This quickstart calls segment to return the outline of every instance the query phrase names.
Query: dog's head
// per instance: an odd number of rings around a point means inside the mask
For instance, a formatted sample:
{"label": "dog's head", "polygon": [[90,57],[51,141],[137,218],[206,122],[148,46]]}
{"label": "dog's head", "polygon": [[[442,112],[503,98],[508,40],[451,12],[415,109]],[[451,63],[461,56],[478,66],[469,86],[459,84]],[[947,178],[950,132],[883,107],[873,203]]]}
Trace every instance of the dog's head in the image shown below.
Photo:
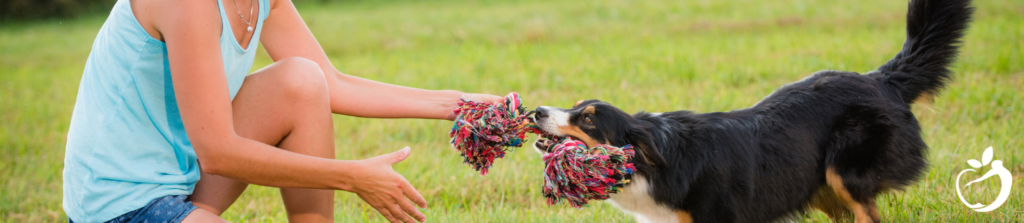
{"label": "dog's head", "polygon": [[663,166],[665,162],[655,146],[652,135],[648,132],[649,127],[642,124],[633,116],[605,102],[597,100],[578,101],[572,108],[566,109],[543,106],[538,107],[534,114],[533,120],[542,132],[541,137],[534,143],[534,147],[542,154],[550,153],[551,144],[558,143],[553,138],[567,136],[583,142],[590,148],[599,144],[611,145],[619,147],[632,144],[636,151],[638,160],[634,158],[634,162],[642,161],[648,165],[656,167]]}

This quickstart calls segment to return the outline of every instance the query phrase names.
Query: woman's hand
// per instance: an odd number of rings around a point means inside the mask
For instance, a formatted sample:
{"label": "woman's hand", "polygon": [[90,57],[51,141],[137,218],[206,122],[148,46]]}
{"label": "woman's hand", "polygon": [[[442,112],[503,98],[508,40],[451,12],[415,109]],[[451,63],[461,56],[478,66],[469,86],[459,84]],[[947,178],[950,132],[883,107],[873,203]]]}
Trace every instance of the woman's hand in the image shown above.
{"label": "woman's hand", "polygon": [[[464,100],[478,102],[485,102],[497,104],[498,103],[504,103],[504,97],[494,95],[486,94],[466,93],[461,96],[461,99]],[[452,110],[445,119],[452,121],[456,118],[457,114],[455,114],[453,107]]]}
{"label": "woman's hand", "polygon": [[426,208],[427,202],[410,184],[404,177],[393,170],[392,165],[406,159],[410,153],[410,148],[406,147],[398,151],[360,161],[360,168],[353,170],[353,176],[355,180],[352,184],[351,192],[353,192],[384,216],[389,222],[414,222],[414,217],[416,221],[422,222],[426,220],[424,215],[411,202],[415,202],[420,208]]}
{"label": "woman's hand", "polygon": [[479,102],[501,103],[504,103],[504,97],[494,95],[486,94],[466,93],[468,94],[464,94],[461,98],[465,100]]}

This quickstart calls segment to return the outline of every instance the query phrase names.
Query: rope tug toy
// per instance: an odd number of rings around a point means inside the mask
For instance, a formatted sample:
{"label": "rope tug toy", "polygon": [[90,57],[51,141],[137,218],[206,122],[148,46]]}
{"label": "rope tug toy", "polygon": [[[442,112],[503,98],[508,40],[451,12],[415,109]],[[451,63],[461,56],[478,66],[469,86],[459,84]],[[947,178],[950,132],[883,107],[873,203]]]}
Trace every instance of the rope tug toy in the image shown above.
{"label": "rope tug toy", "polygon": [[609,194],[618,192],[624,186],[631,181],[625,177],[635,171],[633,164],[627,162],[635,153],[630,144],[623,147],[616,147],[608,145],[599,145],[589,148],[581,141],[575,140],[568,137],[557,139],[559,143],[552,145],[552,152],[544,155],[542,160],[545,162],[543,195],[547,198],[548,205],[554,205],[565,199],[572,207],[580,208],[586,205],[589,199],[604,200],[609,198]]}
{"label": "rope tug toy", "polygon": [[454,111],[456,117],[450,133],[450,142],[456,150],[460,151],[465,163],[472,167],[483,175],[487,174],[495,159],[504,157],[506,151],[512,150],[508,147],[521,147],[524,141],[525,134],[530,128],[525,107],[521,103],[521,99],[517,93],[513,92],[504,97],[504,104],[495,104],[487,102],[476,102],[463,100],[458,103],[458,107]]}
{"label": "rope tug toy", "polygon": [[635,153],[631,146],[617,147],[606,145],[598,145],[589,149],[584,142],[567,137],[555,137],[545,134],[530,120],[518,94],[514,92],[505,96],[504,103],[498,104],[462,100],[454,111],[456,117],[450,133],[451,143],[456,150],[460,151],[466,163],[485,176],[496,158],[502,158],[511,147],[522,147],[527,131],[558,142],[549,146],[549,153],[542,157],[545,164],[543,194],[551,206],[564,200],[576,208],[582,208],[592,199],[601,200],[608,199],[610,193],[615,193],[631,181],[625,178],[636,170],[628,161]]}

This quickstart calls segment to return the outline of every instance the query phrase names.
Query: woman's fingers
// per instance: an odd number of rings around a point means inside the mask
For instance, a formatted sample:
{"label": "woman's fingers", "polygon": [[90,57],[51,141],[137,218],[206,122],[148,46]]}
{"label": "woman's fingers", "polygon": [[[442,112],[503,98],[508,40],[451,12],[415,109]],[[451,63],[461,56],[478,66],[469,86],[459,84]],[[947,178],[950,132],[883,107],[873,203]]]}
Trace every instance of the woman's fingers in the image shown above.
{"label": "woman's fingers", "polygon": [[389,166],[396,163],[400,162],[407,158],[411,153],[411,148],[407,146],[394,152],[374,157],[366,160],[380,164],[378,163],[384,163]]}
{"label": "woman's fingers", "polygon": [[[397,204],[393,203],[391,203],[387,205],[389,213],[390,212],[396,218],[402,222],[409,222],[407,223],[417,222],[412,218],[410,217],[410,213],[406,213],[406,211],[403,211],[401,207]],[[398,202],[402,202],[397,200],[396,200]]]}
{"label": "woman's fingers", "polygon": [[487,95],[488,99],[486,100],[489,100],[495,103],[504,103],[505,101],[505,97],[503,96],[491,95]]}
{"label": "woman's fingers", "polygon": [[502,103],[504,102],[504,98],[500,96],[493,95],[487,94],[481,94],[469,93],[471,94],[466,94],[462,96],[462,99],[470,101],[481,102],[498,103]]}
{"label": "woman's fingers", "polygon": [[406,180],[402,176],[401,182],[397,189],[401,190],[396,194],[394,198],[397,204],[404,212],[404,214],[400,214],[403,218],[407,214],[415,219],[420,222],[425,221],[425,216],[411,201],[410,203],[410,199],[414,202],[419,203],[421,207],[425,207],[426,202],[414,187]]}
{"label": "woman's fingers", "polygon": [[402,192],[407,198],[416,204],[421,208],[427,208],[427,202],[422,196],[407,180],[403,179],[403,182],[401,186]]}
{"label": "woman's fingers", "polygon": [[[477,102],[485,102],[495,104],[500,104],[505,102],[504,97],[487,94],[480,94],[468,93],[470,94],[465,94],[461,96],[462,101],[463,100]],[[444,119],[452,121],[459,115],[453,109],[453,112],[449,113]]]}
{"label": "woman's fingers", "polygon": [[384,218],[390,222],[395,223],[400,222],[391,213],[388,208],[385,207],[388,205],[382,204],[371,204],[371,208],[372,207],[378,211]]}
{"label": "woman's fingers", "polygon": [[422,222],[426,220],[425,215],[417,209],[413,202],[421,207],[426,207],[426,201],[406,179],[391,168],[392,165],[403,160],[409,156],[411,152],[409,146],[398,151],[365,160],[368,165],[374,167],[365,172],[363,183],[358,185],[353,191],[360,195],[361,198],[373,207],[390,222]]}
{"label": "woman's fingers", "polygon": [[371,202],[366,199],[368,203],[390,222],[424,222],[426,219],[425,215],[417,209],[409,200],[404,197],[400,193],[396,193],[396,195],[388,196],[390,195],[383,195],[384,197],[380,199],[375,199]]}
{"label": "woman's fingers", "polygon": [[398,206],[404,210],[404,214],[405,213],[414,218],[418,221],[421,222],[425,221],[425,215],[412,204],[409,200],[402,196],[401,196],[397,198]]}

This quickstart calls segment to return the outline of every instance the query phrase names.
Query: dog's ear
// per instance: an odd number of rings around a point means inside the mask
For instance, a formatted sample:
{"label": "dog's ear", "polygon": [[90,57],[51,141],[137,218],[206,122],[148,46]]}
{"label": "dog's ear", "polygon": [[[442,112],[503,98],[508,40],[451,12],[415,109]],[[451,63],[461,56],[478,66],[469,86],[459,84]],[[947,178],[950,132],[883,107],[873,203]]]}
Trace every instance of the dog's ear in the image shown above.
{"label": "dog's ear", "polygon": [[626,143],[632,143],[638,156],[645,162],[650,165],[657,168],[665,166],[666,162],[656,147],[653,136],[642,125],[636,124],[632,124],[628,126],[624,139],[625,137]]}

